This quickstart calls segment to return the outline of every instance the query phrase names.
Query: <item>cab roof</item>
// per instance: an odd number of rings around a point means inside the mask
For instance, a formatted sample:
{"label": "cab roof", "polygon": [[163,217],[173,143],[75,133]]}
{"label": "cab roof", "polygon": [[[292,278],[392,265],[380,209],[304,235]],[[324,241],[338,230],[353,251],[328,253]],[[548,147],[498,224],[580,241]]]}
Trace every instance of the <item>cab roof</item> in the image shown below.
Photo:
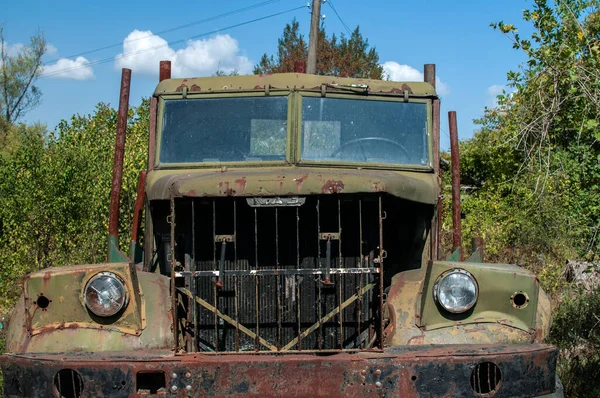
{"label": "cab roof", "polygon": [[187,89],[188,93],[230,92],[237,91],[278,90],[291,90],[289,89],[320,91],[324,86],[327,91],[349,91],[364,92],[374,94],[389,94],[404,95],[407,91],[409,96],[424,97],[435,97],[436,93],[434,88],[431,84],[423,82],[397,82],[367,79],[333,77],[298,73],[283,73],[277,74],[230,76],[223,76],[188,78],[180,78],[166,79],[159,83],[155,90],[154,95],[175,94],[180,93]]}

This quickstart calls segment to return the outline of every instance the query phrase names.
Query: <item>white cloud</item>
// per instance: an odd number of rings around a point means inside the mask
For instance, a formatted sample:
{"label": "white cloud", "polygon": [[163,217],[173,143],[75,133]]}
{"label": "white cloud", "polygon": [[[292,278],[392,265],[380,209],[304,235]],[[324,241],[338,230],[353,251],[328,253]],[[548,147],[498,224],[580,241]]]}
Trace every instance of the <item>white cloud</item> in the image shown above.
{"label": "white cloud", "polygon": [[80,80],[89,80],[95,77],[92,67],[89,65],[89,61],[85,58],[80,56],[73,60],[65,58],[61,58],[56,62],[54,64],[42,67],[43,77],[53,78]]}
{"label": "white cloud", "polygon": [[[393,61],[389,61],[382,64],[384,71],[384,76],[386,76],[393,81],[403,81],[407,82],[414,81],[424,81],[424,73],[408,65],[404,65]],[[450,93],[450,89],[447,83],[444,82],[436,75],[436,90],[439,95],[447,95]]]}
{"label": "white cloud", "polygon": [[123,52],[115,57],[115,67],[120,68],[129,68],[136,72],[151,75],[158,75],[160,60],[168,60],[172,61],[172,73],[174,77],[187,77],[213,75],[218,69],[228,73],[235,70],[242,74],[251,73],[253,64],[246,56],[239,55],[240,51],[237,40],[226,34],[200,40],[188,40],[183,49],[175,50],[168,46],[167,41],[149,31],[133,30],[125,39],[123,43]]}
{"label": "white cloud", "polygon": [[11,57],[13,56],[17,56],[21,51],[24,46],[22,43],[16,43],[14,44],[6,44],[5,47],[5,51],[7,55]]}
{"label": "white cloud", "polygon": [[46,50],[45,54],[51,56],[55,56],[58,52],[57,48],[53,45],[49,43],[46,46]]}

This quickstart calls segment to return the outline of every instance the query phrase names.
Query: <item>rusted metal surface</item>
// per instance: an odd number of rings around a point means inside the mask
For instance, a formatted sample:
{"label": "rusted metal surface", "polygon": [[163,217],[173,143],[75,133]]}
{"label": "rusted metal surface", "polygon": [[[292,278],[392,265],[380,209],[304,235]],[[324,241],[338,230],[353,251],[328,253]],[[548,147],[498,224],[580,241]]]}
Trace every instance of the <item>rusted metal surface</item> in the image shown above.
{"label": "rusted metal surface", "polygon": [[131,69],[122,68],[122,73],[119,104],[114,158],[109,213],[109,236],[118,239],[119,207],[119,202],[122,183],[123,160],[124,156],[127,121],[129,100],[131,77]]}
{"label": "rusted metal surface", "polygon": [[[53,301],[47,306],[46,311],[40,311],[31,299],[21,300],[15,308],[7,331],[6,352],[74,352],[169,348],[173,345],[171,331],[171,317],[168,302],[170,295],[168,278],[154,273],[136,272],[128,276],[125,270],[132,268],[126,264],[105,264],[93,266],[60,267],[55,269],[59,274],[46,270],[39,273],[38,283],[26,285],[25,298],[43,295]],[[98,318],[91,318],[80,297],[86,279],[101,271],[108,271],[117,273],[125,280],[130,300],[120,320],[109,325],[94,322]],[[37,279],[36,273],[27,280]],[[144,291],[152,293],[144,295]]]}
{"label": "rusted metal surface", "polygon": [[228,197],[295,196],[350,193],[388,193],[397,197],[421,203],[437,204],[440,192],[438,177],[432,173],[384,170],[356,170],[324,168],[282,167],[262,167],[258,168],[232,169],[227,171],[190,169],[172,170],[155,170],[148,173],[147,184],[147,193],[150,200],[169,199],[171,190],[178,196],[206,197]]}
{"label": "rusted metal surface", "polygon": [[473,237],[471,243],[471,248],[472,254],[467,261],[474,262],[483,263],[485,259],[484,254],[484,241],[482,237]]}
{"label": "rusted metal surface", "polygon": [[146,171],[141,171],[139,176],[136,199],[134,207],[133,216],[131,238],[131,242],[137,242],[139,234],[142,211],[144,206],[145,200],[145,191]]}
{"label": "rusted metal surface", "polygon": [[[321,92],[321,88],[325,85],[328,91],[334,91],[348,92],[343,90],[343,86],[365,86],[370,94],[402,96],[406,90],[411,96],[432,98],[437,96],[431,84],[423,82],[397,82],[367,79],[324,76],[299,73],[282,73],[276,74],[187,78],[176,78],[162,81],[156,88],[154,95],[158,96],[166,94],[180,94],[184,87],[188,87],[188,93],[226,92],[263,91],[266,86],[270,86],[270,91],[289,91],[293,88]],[[193,85],[197,86],[196,91],[192,90]]]}
{"label": "rusted metal surface", "polygon": [[164,80],[171,79],[171,61],[160,61],[159,68],[159,82],[161,82]]}
{"label": "rusted metal surface", "polygon": [[434,88],[435,90],[436,84],[436,68],[435,64],[425,64],[424,67],[424,81],[427,83],[431,84]]}
{"label": "rusted metal surface", "polygon": [[149,139],[148,150],[148,155],[147,170],[150,171],[154,169],[155,158],[156,154],[156,137],[157,129],[156,131],[157,121],[157,115],[158,101],[156,97],[152,97],[150,101]]}
{"label": "rusted metal surface", "polygon": [[65,355],[24,355],[10,354],[2,357],[6,396],[46,397],[52,393],[55,374],[62,369],[71,369],[79,374],[83,383],[82,397],[142,397],[151,391],[143,391],[139,374],[152,372],[159,382],[154,388],[161,389],[165,395],[181,397],[202,396],[301,396],[328,397],[398,396],[407,397],[430,396],[474,396],[474,369],[481,363],[491,363],[497,367],[496,378],[500,378],[494,397],[532,397],[552,393],[555,387],[555,367],[557,352],[553,347],[545,345],[496,346],[474,345],[406,347],[387,350],[382,353],[339,354],[325,357],[302,354],[281,356],[215,355],[193,354],[175,357],[166,352],[147,354],[140,352],[129,352]]}
{"label": "rusted metal surface", "polygon": [[460,161],[458,135],[457,120],[455,111],[448,112],[451,153],[452,181],[452,209],[453,231],[453,249],[459,249],[461,260],[462,258],[462,241],[461,218],[460,191]]}
{"label": "rusted metal surface", "polygon": [[[385,252],[382,248],[383,221],[388,215],[383,207],[383,195],[356,196],[353,202],[349,194],[336,197],[303,198],[302,206],[274,207],[250,207],[244,198],[231,198],[224,202],[219,198],[176,197],[168,220],[182,219],[175,236],[192,236],[192,247],[196,247],[195,231],[204,226],[205,247],[192,252],[196,270],[178,270],[174,272],[177,300],[173,308],[179,308],[178,317],[188,319],[187,328],[178,334],[193,336],[201,345],[200,352],[305,351],[316,347],[323,352],[354,351],[367,338],[356,331],[372,328],[374,341],[363,345],[369,349],[376,343],[381,347],[382,330],[379,323],[382,303],[382,265]],[[354,250],[346,246],[342,255],[342,224],[348,229],[347,239],[354,245]],[[175,254],[175,265],[187,262],[180,252]],[[370,253],[368,262],[358,249],[367,248]],[[191,322],[194,307],[199,315],[200,322]],[[365,233],[367,238],[351,233],[351,229]],[[197,286],[196,291],[182,285],[192,286],[191,278]],[[299,303],[300,292],[309,299]],[[176,246],[186,246],[182,241],[175,241]],[[191,209],[191,217],[199,223],[189,223]],[[368,214],[363,217],[363,206]]]}

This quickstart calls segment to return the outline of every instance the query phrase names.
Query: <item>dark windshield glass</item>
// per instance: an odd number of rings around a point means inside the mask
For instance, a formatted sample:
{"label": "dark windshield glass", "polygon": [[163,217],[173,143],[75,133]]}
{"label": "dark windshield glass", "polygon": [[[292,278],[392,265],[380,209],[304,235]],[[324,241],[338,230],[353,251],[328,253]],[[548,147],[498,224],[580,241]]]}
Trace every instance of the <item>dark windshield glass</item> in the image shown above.
{"label": "dark windshield glass", "polygon": [[425,165],[429,164],[428,153],[427,120],[427,105],[422,103],[357,99],[358,100],[327,98],[302,97],[302,132],[302,158],[309,160],[337,162],[352,162]]}
{"label": "dark windshield glass", "polygon": [[217,162],[248,161],[268,161],[285,159],[287,130],[287,97],[249,97],[247,98],[228,98],[173,100],[165,100],[160,151],[160,163]]}

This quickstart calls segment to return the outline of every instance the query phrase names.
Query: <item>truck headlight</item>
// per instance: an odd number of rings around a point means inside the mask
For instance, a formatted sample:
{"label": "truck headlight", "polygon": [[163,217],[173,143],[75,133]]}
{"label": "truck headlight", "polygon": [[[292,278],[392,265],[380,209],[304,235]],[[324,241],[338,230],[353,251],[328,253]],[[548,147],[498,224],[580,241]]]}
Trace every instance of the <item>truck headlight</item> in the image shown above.
{"label": "truck headlight", "polygon": [[95,315],[103,317],[109,317],[116,314],[127,305],[127,292],[123,281],[115,274],[111,272],[101,272],[92,277],[85,286],[84,293],[84,302],[88,309]]}
{"label": "truck headlight", "polygon": [[462,313],[467,311],[474,306],[478,298],[478,287],[477,282],[473,276],[467,271],[463,269],[453,269],[440,275],[434,285],[433,294],[436,301],[439,305],[447,311],[453,313]]}

